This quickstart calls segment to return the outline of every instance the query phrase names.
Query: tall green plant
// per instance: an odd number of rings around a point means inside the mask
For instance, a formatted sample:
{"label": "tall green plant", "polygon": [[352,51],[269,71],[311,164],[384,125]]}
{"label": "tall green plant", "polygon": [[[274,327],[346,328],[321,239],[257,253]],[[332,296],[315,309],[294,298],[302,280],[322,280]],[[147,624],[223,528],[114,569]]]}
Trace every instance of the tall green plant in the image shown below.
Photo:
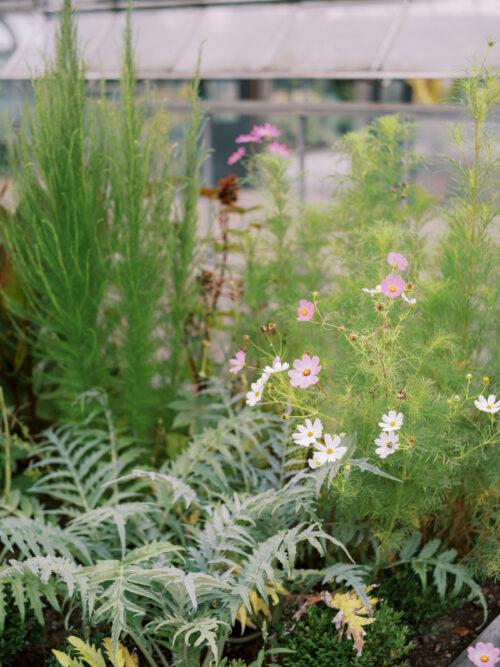
{"label": "tall green plant", "polygon": [[500,254],[492,225],[500,210],[500,201],[497,184],[500,173],[500,162],[495,152],[497,142],[488,122],[488,117],[495,105],[500,102],[498,79],[491,71],[482,66],[474,68],[469,77],[461,82],[460,89],[463,107],[468,117],[467,122],[458,124],[453,128],[452,139],[458,153],[457,157],[448,159],[453,179],[453,185],[448,204],[442,212],[446,222],[446,231],[439,246],[436,264],[443,278],[429,286],[427,314],[429,327],[433,327],[438,312],[449,333],[453,334],[456,342],[455,359],[461,369],[485,363],[494,363],[498,356],[498,319],[496,309],[500,292]]}
{"label": "tall green plant", "polygon": [[120,99],[107,100],[104,85],[96,102],[85,95],[84,71],[79,56],[75,23],[70,0],[65,0],[55,62],[35,84],[35,107],[26,114],[19,140],[12,143],[12,159],[20,192],[19,215],[4,226],[26,298],[26,307],[16,306],[31,323],[31,333],[38,363],[36,387],[40,396],[51,401],[52,414],[73,416],[75,398],[94,387],[107,391],[112,406],[141,441],[154,441],[154,429],[165,404],[172,400],[184,378],[188,377],[186,327],[196,306],[196,286],[192,279],[196,234],[201,155],[199,138],[202,114],[198,101],[198,79],[191,88],[192,112],[177,156],[168,141],[168,123],[164,112],[150,112],[139,96],[132,49],[131,14],[126,21]]}
{"label": "tall green plant", "polygon": [[106,371],[98,329],[99,308],[106,281],[106,262],[102,242],[107,218],[104,193],[105,156],[100,148],[95,118],[85,113],[85,92],[84,71],[80,60],[70,2],[66,0],[57,39],[55,61],[47,67],[44,75],[33,81],[34,109],[26,110],[18,139],[11,147],[11,160],[20,195],[18,217],[4,225],[4,231],[23,287],[26,306],[16,305],[32,324],[31,333],[38,362],[35,380],[38,391],[55,400],[57,410],[64,413],[75,396],[88,388],[105,384]]}

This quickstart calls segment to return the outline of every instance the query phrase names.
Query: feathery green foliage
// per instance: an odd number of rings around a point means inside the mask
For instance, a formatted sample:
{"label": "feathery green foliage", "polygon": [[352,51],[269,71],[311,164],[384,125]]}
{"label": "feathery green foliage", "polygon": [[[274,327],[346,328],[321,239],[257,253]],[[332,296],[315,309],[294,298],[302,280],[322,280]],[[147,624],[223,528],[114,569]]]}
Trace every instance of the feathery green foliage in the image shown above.
{"label": "feathery green foliage", "polygon": [[44,403],[44,415],[75,417],[75,397],[95,388],[105,391],[115,412],[125,419],[135,438],[151,444],[164,405],[172,400],[189,372],[184,328],[196,306],[196,289],[192,280],[201,158],[199,137],[202,115],[197,99],[198,79],[193,82],[191,97],[193,112],[185,132],[180,156],[168,142],[168,124],[162,111],[152,115],[139,99],[133,57],[130,13],[124,37],[123,68],[119,100],[107,100],[103,90],[96,100],[86,95],[84,70],[77,44],[76,25],[70,2],[65,0],[54,63],[47,65],[44,75],[34,80],[35,102],[33,110],[27,110],[19,138],[12,142],[11,156],[20,198],[19,211],[3,225],[17,276],[21,282],[23,299],[10,306],[29,321],[36,360],[34,386]]}

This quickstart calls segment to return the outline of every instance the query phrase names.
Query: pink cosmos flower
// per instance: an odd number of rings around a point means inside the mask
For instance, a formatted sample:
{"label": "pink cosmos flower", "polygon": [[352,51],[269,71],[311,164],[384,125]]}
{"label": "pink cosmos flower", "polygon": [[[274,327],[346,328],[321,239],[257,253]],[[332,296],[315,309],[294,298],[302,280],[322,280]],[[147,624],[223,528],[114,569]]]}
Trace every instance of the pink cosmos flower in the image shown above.
{"label": "pink cosmos flower", "polygon": [[291,151],[287,145],[279,142],[274,141],[268,144],[267,149],[269,153],[280,156],[284,158],[289,158]]}
{"label": "pink cosmos flower", "polygon": [[297,309],[297,321],[307,321],[313,318],[315,308],[313,303],[307,300],[302,299],[299,301],[299,305]]}
{"label": "pink cosmos flower", "polygon": [[390,298],[394,298],[399,297],[405,288],[406,284],[405,280],[400,276],[396,274],[389,274],[381,283],[381,290],[384,295]]}
{"label": "pink cosmos flower", "polygon": [[262,125],[255,125],[251,132],[251,136],[253,136],[255,140],[260,142],[263,139],[273,139],[279,137],[281,133],[278,128],[273,125],[269,123],[266,123]]}
{"label": "pink cosmos flower", "polygon": [[408,260],[402,255],[398,253],[394,252],[390,252],[386,259],[387,263],[393,267],[394,269],[404,271],[408,266]]}
{"label": "pink cosmos flower", "polygon": [[309,354],[306,353],[302,355],[301,359],[296,359],[293,363],[294,370],[288,371],[291,386],[305,389],[319,382],[319,377],[317,377],[321,369],[318,355],[311,358]]}
{"label": "pink cosmos flower", "polygon": [[235,374],[241,371],[245,364],[246,358],[246,353],[241,350],[236,353],[234,357],[230,359],[230,367],[229,372]]}
{"label": "pink cosmos flower", "polygon": [[238,162],[246,153],[246,148],[242,146],[241,146],[228,157],[227,162],[228,165],[231,166]]}
{"label": "pink cosmos flower", "polygon": [[500,661],[500,649],[496,647],[491,643],[478,642],[475,647],[470,646],[467,651],[469,660],[477,667],[492,667]]}
{"label": "pink cosmos flower", "polygon": [[235,143],[239,144],[244,143],[260,143],[261,139],[254,135],[252,130],[252,133],[248,134],[244,134],[240,135],[235,139]]}

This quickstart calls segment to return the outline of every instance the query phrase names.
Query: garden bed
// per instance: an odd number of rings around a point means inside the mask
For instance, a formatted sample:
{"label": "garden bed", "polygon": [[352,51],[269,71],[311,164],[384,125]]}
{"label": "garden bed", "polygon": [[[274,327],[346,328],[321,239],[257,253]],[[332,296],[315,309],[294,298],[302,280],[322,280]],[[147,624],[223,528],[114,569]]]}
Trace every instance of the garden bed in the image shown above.
{"label": "garden bed", "polygon": [[[189,90],[192,111],[180,135],[169,137],[165,115],[141,95],[135,77],[130,13],[126,25],[120,95],[108,97],[104,86],[88,96],[71,3],[65,0],[55,61],[34,83],[34,94],[9,153],[18,196],[15,210],[0,210],[0,313],[3,339],[0,348],[0,658],[6,666],[81,666],[72,658],[92,654],[96,665],[167,667],[259,667],[276,663],[289,667],[445,667],[476,635],[488,608],[491,620],[498,612],[498,585],[488,579],[499,574],[499,461],[498,340],[499,262],[493,227],[498,218],[498,162],[487,120],[499,99],[498,80],[482,65],[456,86],[470,121],[454,130],[449,166],[454,188],[439,205],[443,234],[430,249],[424,225],[436,212],[436,203],[414,177],[422,159],[409,149],[416,137],[413,125],[400,116],[382,116],[343,137],[339,146],[351,167],[327,205],[313,209],[296,200],[284,130],[266,122],[237,137],[227,167],[243,162],[247,181],[230,173],[214,188],[202,187],[202,116],[196,75]],[[197,215],[200,196],[212,198],[213,226],[204,234]],[[240,189],[248,181],[262,196],[257,207],[241,207]]]}

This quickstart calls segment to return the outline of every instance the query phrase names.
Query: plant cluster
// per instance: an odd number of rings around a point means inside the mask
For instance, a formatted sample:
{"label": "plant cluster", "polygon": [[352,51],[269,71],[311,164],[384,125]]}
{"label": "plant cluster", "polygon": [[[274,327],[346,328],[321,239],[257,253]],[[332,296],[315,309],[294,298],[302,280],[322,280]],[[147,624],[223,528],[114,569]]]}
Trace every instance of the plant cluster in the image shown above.
{"label": "plant cluster", "polygon": [[[338,148],[348,156],[352,168],[326,207],[307,207],[297,203],[289,173],[291,154],[275,126],[264,122],[237,138],[228,166],[244,161],[246,180],[229,173],[215,188],[201,188],[200,110],[196,77],[191,89],[192,112],[179,145],[168,142],[168,120],[141,103],[135,78],[130,18],[127,23],[119,99],[87,94],[70,1],[65,1],[54,63],[34,83],[34,103],[10,149],[19,202],[12,212],[2,207],[2,316],[10,322],[2,371],[26,373],[22,389],[1,381],[0,631],[13,646],[25,637],[12,631],[12,619],[43,624],[48,607],[67,620],[70,647],[56,647],[52,660],[68,666],[146,665],[241,667],[224,652],[228,643],[262,637],[253,667],[276,661],[283,665],[405,665],[409,624],[423,624],[423,605],[438,612],[465,596],[487,607],[476,577],[498,575],[498,316],[498,246],[493,227],[499,208],[495,184],[500,171],[486,119],[499,96],[495,78],[481,65],[462,84],[469,123],[453,129],[458,157],[448,161],[454,178],[452,193],[440,208],[441,232],[435,232],[431,215],[435,203],[415,181],[422,159],[409,149],[414,127],[398,116],[378,117],[367,127],[347,134]],[[214,201],[214,224],[208,239],[198,230],[198,195]],[[264,196],[257,207],[241,206],[241,185],[254,185]],[[496,648],[478,644],[470,659],[496,659]],[[17,408],[27,393],[30,407],[26,429]],[[226,380],[216,380],[222,358],[228,360]],[[300,607],[291,620],[286,616],[295,599]],[[420,581],[422,593],[407,595]]]}

